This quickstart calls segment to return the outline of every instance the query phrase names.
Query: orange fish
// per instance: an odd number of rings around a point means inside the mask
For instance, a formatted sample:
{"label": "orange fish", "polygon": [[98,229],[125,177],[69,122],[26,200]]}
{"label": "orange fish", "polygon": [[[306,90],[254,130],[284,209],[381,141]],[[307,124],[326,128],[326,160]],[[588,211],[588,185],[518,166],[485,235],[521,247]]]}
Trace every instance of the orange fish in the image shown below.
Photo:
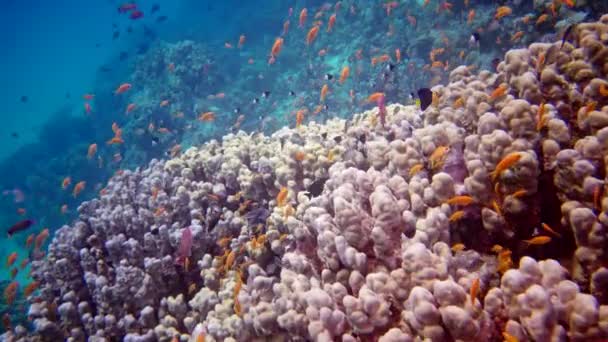
{"label": "orange fish", "polygon": [[548,14],[543,14],[537,19],[536,24],[537,26],[540,25],[545,22],[548,18]]}
{"label": "orange fish", "polygon": [[68,212],[68,208],[67,204],[63,204],[60,208],[61,215],[62,214],[66,214]]}
{"label": "orange fish", "polygon": [[37,281],[33,281],[25,287],[23,293],[25,298],[26,297],[27,297],[33,293],[38,287],[40,283]]}
{"label": "orange fish", "polygon": [[26,266],[27,268],[28,262],[29,264],[29,260],[27,257],[25,260],[24,258],[20,264],[20,269],[22,269],[23,270]]}
{"label": "orange fish", "polygon": [[327,29],[327,32],[331,32],[332,29],[335,24],[336,19],[336,15],[335,13],[330,16]]}
{"label": "orange fish", "polygon": [[399,48],[395,49],[395,57],[398,64],[401,60],[401,52]]}
{"label": "orange fish", "polygon": [[169,105],[169,101],[168,100],[164,100],[160,102],[160,107],[164,107],[168,105]]}
{"label": "orange fish", "polygon": [[572,8],[575,7],[575,4],[573,0],[564,0],[564,1],[568,7]]}
{"label": "orange fish", "polygon": [[43,230],[36,236],[35,241],[35,249],[40,249],[40,248],[44,243],[48,237],[49,236],[49,232],[48,228],[46,228]]}
{"label": "orange fish", "polygon": [[11,278],[12,279],[14,279],[16,276],[18,272],[18,268],[13,268],[13,270],[12,268],[10,272]]}
{"label": "orange fish", "polygon": [[97,151],[97,145],[96,143],[92,143],[88,148],[87,157],[88,159],[92,159],[95,155]]}
{"label": "orange fish", "polygon": [[92,100],[95,96],[94,94],[85,94],[83,97],[83,99],[88,100]]}
{"label": "orange fish", "polygon": [[321,90],[320,97],[320,102],[324,102],[329,89],[327,84],[324,84]]}
{"label": "orange fish", "polygon": [[474,305],[477,294],[480,288],[480,279],[478,278],[476,278],[473,282],[470,289],[471,304]]}
{"label": "orange fish", "polygon": [[349,76],[350,72],[350,70],[348,66],[345,66],[342,70],[340,76],[339,83],[342,84],[344,83]]}
{"label": "orange fish", "polygon": [[506,94],[508,87],[506,84],[503,83],[499,86],[492,92],[490,96],[490,100],[495,100],[501,97]]}
{"label": "orange fish", "polygon": [[367,98],[367,102],[371,103],[375,103],[381,98],[385,96],[384,93],[380,92],[377,92],[372,94]]}
{"label": "orange fish", "polygon": [[561,234],[560,234],[553,229],[548,225],[545,223],[541,223],[541,227],[545,230],[554,235],[560,238],[561,238]]}
{"label": "orange fish", "polygon": [[128,105],[126,109],[125,114],[127,114],[133,111],[136,107],[137,106],[133,103],[132,103]]}
{"label": "orange fish", "polygon": [[523,31],[517,31],[511,38],[511,42],[515,42],[519,40],[523,37],[524,33]]}
{"label": "orange fish", "polygon": [[475,11],[474,9],[471,9],[469,12],[467,19],[467,24],[469,24],[470,25],[473,21],[475,17],[476,12]]}
{"label": "orange fish", "polygon": [[207,122],[212,121],[215,119],[215,115],[214,112],[206,112],[199,115],[198,120],[201,121]]}
{"label": "orange fish", "polygon": [[93,110],[92,109],[89,103],[87,101],[84,105],[84,107],[86,114],[91,114],[89,113]]}
{"label": "orange fish", "polygon": [[305,21],[306,23],[307,15],[307,9],[305,8],[301,10],[299,18],[299,27],[304,27]]}
{"label": "orange fish", "polygon": [[313,26],[309,31],[306,37],[306,44],[309,45],[315,40],[318,34],[319,28],[319,26]]}
{"label": "orange fish", "polygon": [[281,37],[277,38],[276,39],[272,47],[270,55],[272,56],[270,57],[274,57],[276,58],[280,52],[282,48],[283,42],[283,38],[279,38]]}
{"label": "orange fish", "polygon": [[465,216],[465,212],[463,210],[459,210],[455,212],[449,217],[449,222],[455,222],[461,219]]}
{"label": "orange fish", "polygon": [[536,236],[531,239],[527,240],[523,240],[523,242],[527,243],[529,247],[529,245],[543,245],[548,243],[551,241],[551,237],[547,236],[539,235],[541,236]]}
{"label": "orange fish", "polygon": [[22,216],[26,214],[27,212],[25,208],[18,208],[17,211],[18,214]]}
{"label": "orange fish", "polygon": [[515,164],[521,159],[522,155],[520,152],[512,152],[503,158],[497,165],[494,171],[491,173],[491,177],[494,182],[498,176],[504,171],[508,169]]}
{"label": "orange fish", "polygon": [[277,206],[280,207],[284,206],[287,202],[288,190],[286,187],[282,187],[276,197]]}
{"label": "orange fish", "polygon": [[75,198],[85,189],[86,183],[85,181],[80,181],[74,186],[73,193],[73,197]]}
{"label": "orange fish", "polygon": [[290,25],[290,21],[288,20],[286,20],[283,25],[283,35],[286,35],[288,31]]}
{"label": "orange fish", "polygon": [[5,288],[4,293],[4,297],[6,301],[6,302],[9,306],[13,303],[19,286],[18,282],[14,281],[11,283]]}
{"label": "orange fish", "polygon": [[447,200],[445,203],[449,205],[456,205],[467,206],[475,202],[474,198],[470,196],[465,195],[461,195],[459,196],[455,196]]}
{"label": "orange fish", "polygon": [[296,127],[299,127],[302,123],[304,119],[304,116],[307,111],[306,109],[301,109],[296,112]]}
{"label": "orange fish", "polygon": [[228,43],[230,42],[225,42],[224,47],[228,49],[231,49],[233,47],[232,44]]}
{"label": "orange fish", "polygon": [[18,256],[17,252],[12,252],[7,258],[6,268],[7,267],[11,267],[14,263],[18,257]]}
{"label": "orange fish", "polygon": [[600,95],[604,96],[604,97],[608,96],[608,85],[604,84],[601,84],[599,87],[599,91]]}
{"label": "orange fish", "polygon": [[68,188],[71,184],[71,177],[68,176],[64,178],[62,182],[62,189],[64,190]]}
{"label": "orange fish", "polygon": [[506,6],[502,6],[497,8],[496,13],[494,17],[497,20],[509,15],[512,13],[512,9],[510,7]]}
{"label": "orange fish", "polygon": [[123,83],[125,84],[121,84],[115,91],[115,95],[124,93],[130,89],[132,88],[131,84],[127,83]]}
{"label": "orange fish", "polygon": [[245,35],[240,35],[238,43],[238,47],[240,50],[244,44],[246,40],[246,39]]}
{"label": "orange fish", "polygon": [[175,64],[173,63],[169,63],[168,67],[167,68],[169,72],[173,72],[175,69]]}
{"label": "orange fish", "polygon": [[34,240],[34,234],[31,234],[27,237],[26,242],[26,248],[29,248],[33,242]]}

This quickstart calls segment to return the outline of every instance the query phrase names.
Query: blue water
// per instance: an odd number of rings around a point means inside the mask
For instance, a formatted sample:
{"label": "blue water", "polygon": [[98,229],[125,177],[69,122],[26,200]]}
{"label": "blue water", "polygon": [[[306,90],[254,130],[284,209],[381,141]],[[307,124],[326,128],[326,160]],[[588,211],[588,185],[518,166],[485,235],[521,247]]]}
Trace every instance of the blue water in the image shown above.
{"label": "blue water", "polygon": [[[48,227],[52,232],[75,217],[78,203],[93,197],[116,170],[143,166],[153,158],[166,158],[169,150],[177,144],[185,148],[228,134],[240,115],[244,116],[241,128],[250,131],[271,131],[285,125],[294,126],[296,110],[306,108],[313,120],[321,121],[334,116],[346,116],[366,108],[362,101],[374,91],[386,91],[389,102],[411,102],[409,95],[417,89],[446,81],[450,70],[462,63],[490,69],[492,59],[501,57],[507,49],[559,34],[556,23],[572,14],[564,10],[548,24],[522,26],[517,22],[525,13],[537,16],[544,12],[527,2],[515,7],[513,15],[503,20],[498,31],[483,34],[482,47],[472,48],[468,41],[474,29],[488,26],[498,5],[492,1],[472,1],[468,9],[458,0],[450,11],[436,11],[439,2],[431,0],[429,7],[422,7],[423,1],[397,1],[398,7],[388,16],[382,1],[342,1],[332,33],[326,33],[327,21],[336,8],[333,2],[315,19],[324,1],[225,1],[177,0],[136,1],[145,16],[138,21],[117,12],[120,1],[4,0],[0,5],[0,77],[3,126],[0,130],[0,190],[20,189],[26,197],[22,203],[15,203],[13,195],[0,196],[0,225],[7,227],[26,217],[38,221],[34,227],[9,239],[2,237],[1,261],[14,251],[19,252],[18,265],[30,252],[24,247],[27,236]],[[267,65],[271,46],[282,33],[284,20],[291,20],[282,51],[273,65]],[[450,62],[448,68],[425,71],[430,49],[446,47],[439,59]],[[185,40],[194,41],[201,53],[162,55],[172,46]],[[109,147],[105,142],[112,137],[111,125],[114,121],[124,130],[125,144]],[[305,43],[306,35],[315,20],[323,21],[318,37],[309,47]],[[196,116],[205,111],[214,111],[217,119],[210,123],[199,123]],[[343,87],[337,83],[341,69],[350,65],[350,77]],[[86,189],[76,199],[72,194],[74,183],[86,180]],[[84,112],[84,94],[95,94],[90,115]],[[124,82],[133,82],[132,90],[119,96],[112,94]],[[298,16],[303,7],[309,8],[305,28],[298,28]],[[319,92],[323,84],[329,84],[330,92],[325,103],[319,103]],[[371,66],[370,59],[385,54],[392,60]],[[87,159],[87,147],[96,142],[99,150],[93,158]],[[511,42],[510,37],[518,30],[525,30],[523,41]],[[466,25],[467,14],[472,7],[477,11],[472,25]],[[29,281],[26,269],[18,273],[16,280],[23,284]],[[194,79],[191,83],[174,83],[183,73]],[[73,179],[68,190],[61,190],[61,181],[68,176]],[[123,113],[130,102],[139,107],[128,116]],[[236,48],[240,34],[247,36],[243,49]],[[398,47],[403,53],[403,60],[397,63],[394,52]],[[0,279],[9,280],[9,268],[3,268]],[[599,16],[582,7],[579,12],[589,11],[588,19]],[[175,63],[175,75],[168,71],[169,63]],[[209,99],[218,92],[226,95],[221,99]],[[157,13],[149,13],[154,4],[161,6]],[[165,99],[171,104],[164,109],[158,105]],[[169,134],[156,132],[161,127],[168,128]],[[69,211],[62,215],[60,207],[65,204]],[[502,39],[503,45],[492,44],[497,37]],[[16,212],[20,207],[27,211],[22,216]],[[416,17],[416,27],[407,18]],[[458,57],[461,50],[466,52],[466,58]],[[178,112],[184,112],[183,118],[175,117]],[[268,98],[261,95],[266,91],[271,92]],[[234,48],[225,48],[226,41]]]}

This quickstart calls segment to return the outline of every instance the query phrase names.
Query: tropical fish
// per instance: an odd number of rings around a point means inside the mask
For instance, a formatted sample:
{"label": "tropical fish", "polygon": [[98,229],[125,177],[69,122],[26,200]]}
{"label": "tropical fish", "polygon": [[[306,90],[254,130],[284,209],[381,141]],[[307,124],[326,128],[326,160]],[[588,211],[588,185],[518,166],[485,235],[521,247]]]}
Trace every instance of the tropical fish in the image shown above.
{"label": "tropical fish", "polygon": [[93,143],[89,145],[87,154],[87,158],[89,159],[93,158],[97,151],[97,144],[95,143]]}
{"label": "tropical fish", "polygon": [[480,279],[478,278],[476,278],[473,282],[470,289],[471,304],[474,305],[475,301],[476,298],[480,288]]}
{"label": "tropical fish", "polygon": [[299,27],[304,27],[305,21],[306,23],[307,15],[307,9],[305,8],[301,10],[299,18]]}
{"label": "tropical fish", "polygon": [[132,88],[131,84],[127,83],[123,83],[125,84],[121,84],[115,91],[115,95],[124,93],[130,89]]}
{"label": "tropical fish", "polygon": [[335,24],[336,19],[336,15],[335,13],[331,15],[328,22],[327,32],[331,32],[332,29]]}
{"label": "tropical fish", "polygon": [[17,252],[12,252],[7,258],[6,268],[12,266],[18,257],[18,256]]}
{"label": "tropical fish", "polygon": [[7,232],[9,237],[11,237],[14,233],[25,230],[32,226],[36,222],[30,219],[26,219],[17,222],[10,227],[9,228]]}
{"label": "tropical fish", "polygon": [[286,187],[282,187],[276,197],[277,206],[280,207],[284,206],[287,202],[288,190]]}
{"label": "tropical fish", "polygon": [[242,47],[244,44],[246,39],[245,35],[240,35],[238,43],[238,48],[242,48]]}
{"label": "tropical fish", "polygon": [[132,20],[137,20],[143,18],[144,14],[143,12],[138,10],[133,10],[135,11],[132,11],[129,17]]}
{"label": "tropical fish", "polygon": [[523,240],[523,242],[527,243],[529,245],[543,245],[548,243],[551,242],[551,237],[547,236],[539,235],[541,236],[536,236],[532,238],[527,240]]}
{"label": "tropical fish", "polygon": [[498,176],[504,171],[508,169],[514,165],[521,159],[522,155],[520,152],[512,152],[503,158],[497,165],[495,169],[491,174],[491,177],[494,182]]}
{"label": "tropical fish", "polygon": [[73,193],[73,197],[75,198],[85,189],[86,183],[85,181],[80,181],[74,186]]}
{"label": "tropical fish", "polygon": [[328,92],[328,85],[326,84],[325,83],[322,87],[320,94],[320,102],[324,102]]}
{"label": "tropical fish", "polygon": [[306,37],[306,44],[309,45],[315,40],[318,34],[319,28],[319,26],[313,26],[309,31]]}
{"label": "tropical fish", "polygon": [[433,101],[433,92],[428,88],[422,88],[418,90],[418,96],[420,100],[420,106],[422,111],[423,111],[431,105]]}
{"label": "tropical fish", "polygon": [[498,20],[502,18],[511,14],[512,13],[512,9],[510,7],[506,6],[502,6],[497,8],[496,13],[494,17],[494,19]]}
{"label": "tropical fish", "polygon": [[137,106],[133,103],[130,103],[127,107],[125,113],[126,114],[127,114],[133,111],[136,107]]}
{"label": "tropical fish", "polygon": [[455,196],[447,200],[445,203],[449,205],[457,205],[466,206],[471,204],[475,202],[475,201],[471,196],[463,195],[458,195],[460,196]]}
{"label": "tropical fish", "polygon": [[449,218],[449,222],[454,222],[458,221],[464,217],[465,216],[465,212],[462,210],[457,210],[459,211],[455,211]]}

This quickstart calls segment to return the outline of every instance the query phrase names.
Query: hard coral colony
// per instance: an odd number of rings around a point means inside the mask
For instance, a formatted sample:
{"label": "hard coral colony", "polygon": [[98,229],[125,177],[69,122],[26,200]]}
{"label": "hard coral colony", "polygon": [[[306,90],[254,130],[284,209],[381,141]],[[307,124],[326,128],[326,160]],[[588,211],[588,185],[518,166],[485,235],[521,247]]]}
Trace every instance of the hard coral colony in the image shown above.
{"label": "hard coral colony", "polygon": [[[608,146],[608,18],[606,14],[598,22],[577,24],[568,42],[534,43],[526,48],[509,50],[494,72],[461,66],[451,71],[448,84],[432,87],[432,104],[422,112],[418,107],[385,103],[385,92],[373,93],[367,101],[379,105],[348,120],[334,118],[323,124],[302,122],[306,110],[297,110],[297,128],[283,128],[269,136],[239,132],[187,150],[166,161],[152,160],[146,168],[122,171],[111,178],[100,197],[81,204],[77,221],[57,231],[45,256],[33,253],[32,274],[38,291],[30,289],[29,315],[35,331],[14,328],[5,334],[13,340],[231,341],[277,340],[352,341],[594,341],[608,338],[608,201],[605,189]],[[284,38],[277,38],[269,56],[274,61],[280,53]],[[113,125],[114,136],[107,144],[122,144],[122,129]],[[512,9],[499,7],[494,18],[506,21]],[[318,25],[306,41],[314,47]],[[327,100],[327,85],[323,85],[319,103]],[[212,121],[214,112],[204,112],[201,121]],[[300,12],[300,27],[306,22],[308,11]],[[450,11],[452,5],[445,2],[436,11]],[[387,16],[397,6],[386,4]],[[14,285],[4,297],[14,298]]]}

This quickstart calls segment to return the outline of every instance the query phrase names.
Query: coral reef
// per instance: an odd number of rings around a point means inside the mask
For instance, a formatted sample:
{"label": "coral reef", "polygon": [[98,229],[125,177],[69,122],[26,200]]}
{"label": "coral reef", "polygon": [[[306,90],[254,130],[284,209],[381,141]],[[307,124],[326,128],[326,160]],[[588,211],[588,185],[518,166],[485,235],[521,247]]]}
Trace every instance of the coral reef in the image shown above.
{"label": "coral reef", "polygon": [[[46,258],[32,262],[33,276],[42,286],[28,312],[40,339],[80,341],[88,337],[104,340],[146,341],[196,338],[201,334],[209,341],[269,339],[354,341],[376,338],[380,341],[451,340],[482,341],[513,337],[521,341],[571,340],[580,341],[608,338],[608,289],[605,177],[608,129],[608,45],[608,15],[598,22],[579,24],[562,48],[561,42],[532,44],[529,48],[509,51],[495,73],[459,67],[450,72],[450,83],[434,87],[434,103],[422,113],[415,106],[387,105],[386,125],[382,125],[375,108],[346,121],[333,118],[324,125],[313,123],[279,131],[269,137],[259,134],[231,134],[164,162],[155,159],[145,168],[114,175],[99,198],[80,205],[78,221],[57,231]],[[25,340],[32,337],[17,329],[6,334]]]}

